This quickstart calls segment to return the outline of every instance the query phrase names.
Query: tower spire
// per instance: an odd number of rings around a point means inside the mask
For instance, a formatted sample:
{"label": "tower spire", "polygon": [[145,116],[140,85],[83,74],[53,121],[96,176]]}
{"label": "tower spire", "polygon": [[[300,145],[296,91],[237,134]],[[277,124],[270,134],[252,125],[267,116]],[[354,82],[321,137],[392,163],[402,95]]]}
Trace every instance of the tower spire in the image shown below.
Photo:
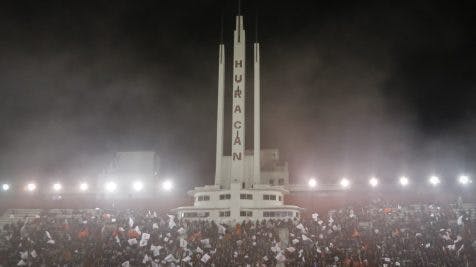
{"label": "tower spire", "polygon": [[260,144],[260,123],[261,119],[260,115],[261,111],[261,106],[260,79],[260,46],[258,42],[258,12],[256,12],[255,25],[255,38],[253,58],[254,64],[253,66],[254,70],[254,109],[253,113],[254,117],[253,121],[254,123],[254,134],[253,141],[254,145],[253,156],[253,180],[254,184],[261,184],[261,163],[260,159],[261,155]]}

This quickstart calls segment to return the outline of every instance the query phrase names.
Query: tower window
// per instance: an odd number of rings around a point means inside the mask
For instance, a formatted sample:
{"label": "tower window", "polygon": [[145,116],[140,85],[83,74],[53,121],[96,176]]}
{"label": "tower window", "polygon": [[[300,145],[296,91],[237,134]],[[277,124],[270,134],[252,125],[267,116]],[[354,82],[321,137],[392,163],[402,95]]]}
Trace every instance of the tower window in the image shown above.
{"label": "tower window", "polygon": [[220,194],[219,199],[222,200],[229,200],[231,197],[231,195],[229,194]]}
{"label": "tower window", "polygon": [[230,217],[230,211],[220,211],[219,213],[219,217]]}
{"label": "tower window", "polygon": [[280,178],[278,181],[278,185],[284,185],[284,178]]}
{"label": "tower window", "polygon": [[273,186],[274,184],[274,179],[270,179],[269,182],[269,184]]}
{"label": "tower window", "polygon": [[252,211],[240,211],[240,216],[243,217],[252,217]]}
{"label": "tower window", "polygon": [[240,194],[240,199],[244,199],[251,200],[253,199],[253,195],[251,194]]}
{"label": "tower window", "polygon": [[197,201],[208,201],[210,200],[210,196],[208,195],[201,195],[203,196],[198,196],[197,199]]}

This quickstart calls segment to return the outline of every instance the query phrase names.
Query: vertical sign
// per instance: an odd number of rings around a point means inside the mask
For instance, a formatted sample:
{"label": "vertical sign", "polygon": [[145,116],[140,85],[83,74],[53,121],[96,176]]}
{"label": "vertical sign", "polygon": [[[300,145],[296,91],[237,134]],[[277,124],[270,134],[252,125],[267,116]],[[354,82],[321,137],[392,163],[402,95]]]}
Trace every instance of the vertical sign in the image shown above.
{"label": "vertical sign", "polygon": [[243,182],[244,168],[245,132],[245,50],[245,32],[243,26],[243,16],[236,16],[236,28],[234,32],[233,80],[232,94],[233,96],[232,119],[232,132],[231,173],[232,182]]}

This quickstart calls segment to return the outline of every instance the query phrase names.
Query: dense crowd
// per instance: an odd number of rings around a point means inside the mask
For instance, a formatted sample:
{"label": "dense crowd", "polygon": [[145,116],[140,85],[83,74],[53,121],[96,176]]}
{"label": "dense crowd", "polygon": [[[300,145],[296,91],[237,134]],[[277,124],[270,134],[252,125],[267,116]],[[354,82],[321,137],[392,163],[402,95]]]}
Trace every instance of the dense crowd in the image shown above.
{"label": "dense crowd", "polygon": [[292,218],[284,220],[246,221],[226,225],[208,221],[189,221],[148,210],[97,210],[78,211],[70,217],[44,212],[35,218],[5,225],[0,235],[0,266],[198,266],[394,266],[476,266],[474,237],[471,232],[471,218],[464,210],[434,205],[414,205],[410,206],[390,205],[381,201],[374,201],[361,206],[348,207],[332,211],[324,217],[316,213],[307,219]]}

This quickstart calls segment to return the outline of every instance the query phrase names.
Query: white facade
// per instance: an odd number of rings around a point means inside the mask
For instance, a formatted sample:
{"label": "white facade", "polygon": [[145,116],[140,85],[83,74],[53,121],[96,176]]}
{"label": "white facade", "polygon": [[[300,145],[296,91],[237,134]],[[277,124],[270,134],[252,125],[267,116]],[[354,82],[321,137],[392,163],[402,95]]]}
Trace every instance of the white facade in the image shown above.
{"label": "white facade", "polygon": [[254,43],[253,51],[254,81],[254,150],[245,152],[245,72],[246,44],[243,17],[239,14],[236,18],[236,27],[234,32],[232,106],[232,117],[231,156],[223,156],[223,149],[225,70],[225,47],[223,43],[219,45],[217,128],[215,184],[196,188],[187,193],[194,197],[194,206],[175,208],[179,218],[195,220],[212,220],[224,222],[237,222],[248,219],[253,220],[299,217],[302,209],[296,206],[284,205],[284,195],[289,193],[285,188],[289,183],[289,175],[287,163],[280,162],[278,149],[272,149],[260,150],[260,100],[260,48],[258,43]]}

